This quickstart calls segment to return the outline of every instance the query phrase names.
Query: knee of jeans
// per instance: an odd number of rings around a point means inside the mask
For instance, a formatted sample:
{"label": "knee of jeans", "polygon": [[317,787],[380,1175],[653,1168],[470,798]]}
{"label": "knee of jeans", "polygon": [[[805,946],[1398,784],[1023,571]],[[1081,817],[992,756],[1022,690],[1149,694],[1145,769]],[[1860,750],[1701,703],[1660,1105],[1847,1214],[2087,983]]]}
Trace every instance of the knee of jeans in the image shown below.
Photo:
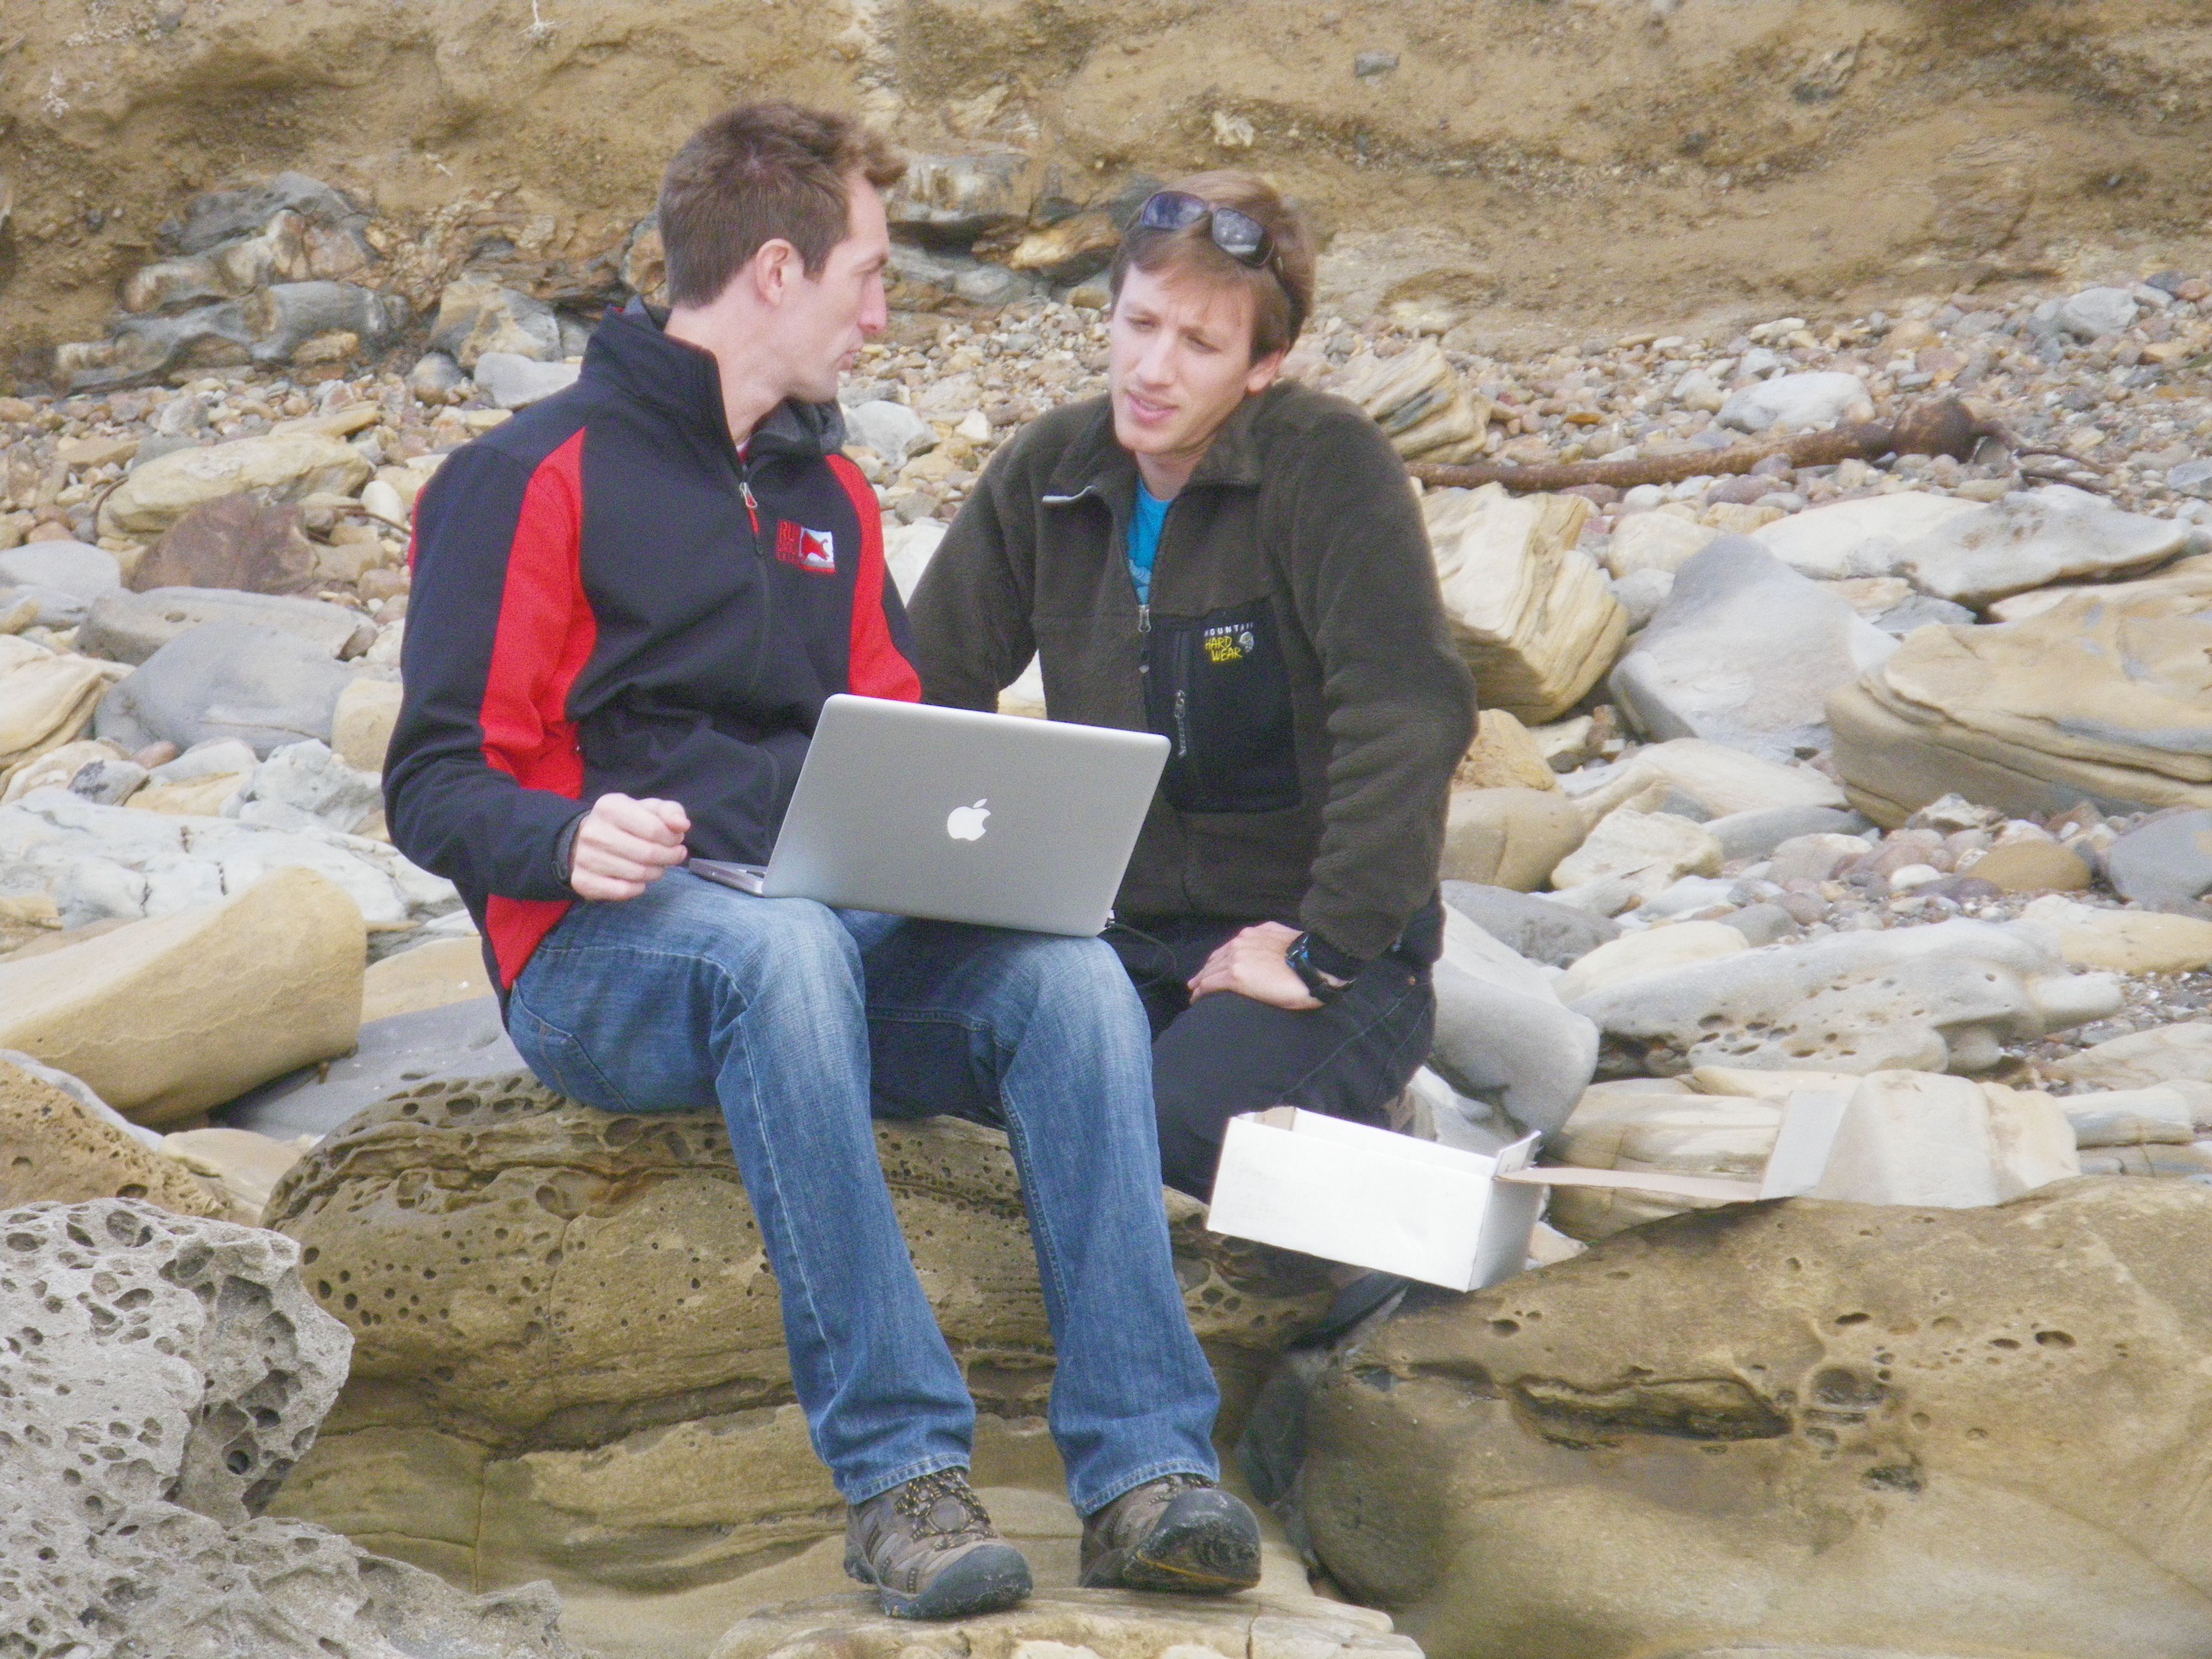
{"label": "knee of jeans", "polygon": [[777,979],[788,981],[857,983],[861,962],[857,944],[833,910],[815,901],[796,897],[752,901],[770,908],[769,924],[763,931],[767,961]]}
{"label": "knee of jeans", "polygon": [[1047,1018],[1071,1012],[1091,1018],[1124,1018],[1133,1030],[1148,1033],[1149,1029],[1139,997],[1115,951],[1101,939],[1034,935],[1020,960],[1036,1011]]}

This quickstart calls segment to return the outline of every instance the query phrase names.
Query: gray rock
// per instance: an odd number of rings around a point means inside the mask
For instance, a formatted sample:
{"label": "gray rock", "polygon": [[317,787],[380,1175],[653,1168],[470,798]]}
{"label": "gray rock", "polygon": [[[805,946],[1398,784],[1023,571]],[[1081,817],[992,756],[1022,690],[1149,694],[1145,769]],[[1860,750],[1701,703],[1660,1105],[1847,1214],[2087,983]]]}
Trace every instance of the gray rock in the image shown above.
{"label": "gray rock", "polygon": [[149,775],[148,769],[128,759],[106,759],[89,762],[71,776],[68,787],[70,793],[100,805],[119,805],[145,783]]}
{"label": "gray rock", "polygon": [[1470,882],[1446,881],[1441,884],[1444,902],[1516,953],[1532,961],[1565,969],[1596,947],[1620,936],[1620,929],[1613,921],[1536,895]]}
{"label": "gray rock", "polygon": [[1646,627],[1666,603],[1673,590],[1674,573],[1655,567],[1645,567],[1610,582],[1613,595],[1628,614],[1628,626],[1632,632]]}
{"label": "gray rock", "polygon": [[309,1066],[270,1082],[216,1111],[217,1121],[280,1138],[331,1133],[359,1112],[400,1091],[422,1083],[528,1069],[505,1033],[495,998],[486,997],[374,1021],[362,1026],[355,1052],[325,1066]]}
{"label": "gray rock", "polygon": [[1561,1005],[1546,974],[1462,915],[1447,907],[1444,951],[1432,971],[1437,1011],[1430,1064],[1455,1090],[1500,1107],[1521,1126],[1549,1133],[1563,1125],[1594,1076],[1598,1048],[1598,1031],[1589,1022]]}
{"label": "gray rock", "polygon": [[2202,498],[2212,498],[2212,459],[2200,459],[2183,462],[2168,469],[2165,476],[2167,487],[2176,492]]}
{"label": "gray rock", "polygon": [[2169,812],[2152,818],[2121,836],[2105,853],[2106,873],[2113,888],[2126,899],[2158,909],[2212,918],[2212,904],[2202,901],[2212,890],[2212,810],[2197,809]]}
{"label": "gray rock", "polygon": [[1865,418],[1873,412],[1864,383],[1849,374],[1834,371],[1784,374],[1742,388],[1729,396],[1717,416],[1717,424],[1757,434],[1778,426],[1788,428],[1825,428],[1852,417]]}
{"label": "gray rock", "polygon": [[307,738],[329,742],[337,699],[354,675],[313,643],[277,628],[224,620],[191,628],[162,647],[102,696],[94,716],[94,734],[132,752],[160,739],[176,743],[181,750],[210,738],[237,738],[262,755]]}
{"label": "gray rock", "polygon": [[1952,626],[1973,624],[1978,619],[1976,613],[1964,605],[1926,595],[1915,595],[1875,619],[1875,626],[1884,632],[1899,639],[1918,628],[1931,625]]}
{"label": "gray rock", "polygon": [[182,219],[161,227],[162,239],[186,255],[206,252],[226,241],[260,231],[276,213],[289,209],[325,228],[343,229],[366,224],[368,216],[333,187],[299,172],[285,170],[264,184],[205,193],[191,200]]}
{"label": "gray rock", "polygon": [[236,814],[241,820],[293,829],[317,823],[348,834],[360,829],[381,809],[381,794],[378,777],[357,771],[335,756],[324,743],[311,740],[279,747],[258,766],[243,793],[243,802]]}
{"label": "gray rock", "polygon": [[567,388],[576,381],[581,370],[579,365],[564,362],[543,362],[510,352],[486,350],[478,356],[474,377],[480,390],[496,407],[510,410],[522,408]]}
{"label": "gray rock", "polygon": [[1983,508],[1943,519],[1905,547],[1898,568],[1925,593],[1973,606],[2063,579],[2107,574],[2149,566],[2184,550],[2189,527],[2173,520],[2118,510],[2099,496],[2063,485],[2046,485],[2034,490],[2014,493]]}
{"label": "gray rock", "polygon": [[380,1659],[401,1653],[485,1659],[565,1659],[555,1596],[544,1584],[474,1600],[422,1570],[368,1554],[343,1537],[307,1522],[255,1518],[311,1442],[344,1378],[352,1338],[301,1283],[299,1246],[273,1231],[173,1214],[137,1200],[118,1199],[24,1206],[7,1212],[0,1261],[0,1303],[9,1309],[8,1384],[0,1405],[0,1651],[74,1659],[124,1659],[141,1654],[221,1654],[243,1659]]}
{"label": "gray rock", "polygon": [[428,351],[417,361],[408,377],[409,388],[420,400],[434,403],[447,401],[451,394],[467,382],[468,377],[452,356],[444,351]]}
{"label": "gray rock", "polygon": [[1727,926],[1735,928],[1754,947],[1774,943],[1801,932],[1801,925],[1794,915],[1778,902],[1762,902],[1742,908],[1722,919]]}
{"label": "gray rock", "polygon": [[343,606],[291,596],[259,594],[225,588],[163,587],[137,592],[118,590],[94,602],[78,636],[77,649],[86,654],[123,663],[143,664],[163,647],[193,629],[216,623],[245,623],[288,633],[331,658],[362,652],[375,639],[375,623]]}
{"label": "gray rock", "polygon": [[2078,340],[2087,341],[2101,337],[2120,335],[2135,324],[2139,306],[2130,289],[2115,287],[2098,287],[2081,290],[2059,304],[2054,318],[2057,328]]}
{"label": "gray rock", "polygon": [[1796,837],[1818,834],[1858,835],[1872,826],[1856,811],[1817,806],[1785,805],[1752,810],[1708,821],[1706,827],[1720,842],[1727,860],[1767,859],[1784,842]]}
{"label": "gray rock", "polygon": [[558,320],[549,305],[482,276],[465,276],[444,288],[428,343],[431,349],[451,355],[461,368],[473,371],[482,353],[491,351],[513,353],[543,362],[559,362],[562,353]]}
{"label": "gray rock", "polygon": [[894,469],[902,467],[914,454],[933,448],[937,440],[930,425],[907,406],[884,399],[872,399],[844,410],[848,436],[855,443],[872,450]]}
{"label": "gray rock", "polygon": [[[122,586],[120,568],[113,556],[95,546],[71,540],[33,542],[0,553],[0,586],[27,589],[40,601],[40,623],[48,626],[70,626],[82,621],[92,601]],[[49,617],[49,612],[74,611],[64,620]]]}
{"label": "gray rock", "polygon": [[301,346],[320,336],[340,331],[355,335],[363,347],[376,348],[392,340],[408,320],[404,300],[356,284],[331,280],[274,284],[240,302],[240,315],[250,336],[249,351],[256,363],[286,363]]}
{"label": "gray rock", "polygon": [[1018,151],[967,155],[910,155],[906,173],[885,202],[891,227],[950,243],[970,241],[988,231],[1010,228],[1026,220],[1030,200],[1027,187],[1028,158]]}
{"label": "gray rock", "polygon": [[1374,50],[1359,52],[1354,58],[1353,70],[1355,77],[1364,81],[1370,80],[1392,71],[1399,66],[1400,58],[1397,53]]}
{"label": "gray rock", "polygon": [[1886,660],[1898,642],[1860,617],[1846,602],[1790,568],[1748,538],[1722,535],[1678,569],[1670,597],[1609,678],[1610,694],[1639,730],[1656,739],[1695,737],[1714,739],[1782,762],[1828,746],[1825,697]]}
{"label": "gray rock", "polygon": [[954,283],[955,296],[969,304],[980,307],[1001,307],[1024,298],[1038,297],[1048,291],[1048,287],[1030,275],[993,264],[981,263],[961,273]]}
{"label": "gray rock", "polygon": [[88,348],[70,348],[67,358],[58,356],[57,365],[68,372],[72,392],[103,390],[152,380],[189,356],[202,363],[247,363],[253,336],[238,301],[225,301],[173,313],[153,313],[124,318],[115,325],[107,341]]}

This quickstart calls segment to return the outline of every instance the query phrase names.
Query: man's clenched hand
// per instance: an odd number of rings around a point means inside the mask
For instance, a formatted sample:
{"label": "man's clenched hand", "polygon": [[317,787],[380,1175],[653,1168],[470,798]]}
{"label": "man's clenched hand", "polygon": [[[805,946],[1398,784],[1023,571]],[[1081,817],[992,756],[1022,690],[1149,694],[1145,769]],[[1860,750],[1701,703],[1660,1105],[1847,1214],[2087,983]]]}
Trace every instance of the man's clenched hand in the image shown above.
{"label": "man's clenched hand", "polygon": [[1278,923],[1267,922],[1248,927],[1219,946],[1187,985],[1194,1001],[1213,992],[1235,992],[1258,1001],[1289,1010],[1304,1011],[1322,1007],[1286,960],[1287,950],[1298,936],[1297,930]]}
{"label": "man's clenched hand", "polygon": [[668,867],[683,862],[688,855],[683,842],[691,825],[688,815],[678,803],[654,799],[636,799],[618,793],[600,796],[580,823],[572,848],[569,884],[579,896],[588,900],[618,901],[636,897]]}

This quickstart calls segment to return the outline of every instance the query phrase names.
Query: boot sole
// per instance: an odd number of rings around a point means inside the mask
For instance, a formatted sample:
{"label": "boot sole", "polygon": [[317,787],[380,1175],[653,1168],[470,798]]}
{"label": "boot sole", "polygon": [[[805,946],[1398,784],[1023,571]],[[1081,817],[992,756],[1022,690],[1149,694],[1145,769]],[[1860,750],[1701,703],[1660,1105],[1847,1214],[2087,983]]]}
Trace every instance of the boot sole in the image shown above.
{"label": "boot sole", "polygon": [[1184,1514],[1169,1513],[1137,1546],[1103,1555],[1081,1575],[1085,1588],[1127,1588],[1149,1591],[1202,1595],[1226,1595],[1255,1587],[1261,1573],[1257,1526],[1240,1507],[1231,1509],[1225,1503],[1185,1506]]}
{"label": "boot sole", "polygon": [[877,1589],[883,1613],[893,1618],[922,1620],[951,1620],[1005,1610],[1018,1604],[1032,1593],[1031,1574],[1025,1559],[1012,1545],[1003,1545],[996,1548],[977,1550],[947,1568],[915,1595],[905,1596],[878,1583],[858,1553],[848,1552],[844,1566],[848,1575]]}

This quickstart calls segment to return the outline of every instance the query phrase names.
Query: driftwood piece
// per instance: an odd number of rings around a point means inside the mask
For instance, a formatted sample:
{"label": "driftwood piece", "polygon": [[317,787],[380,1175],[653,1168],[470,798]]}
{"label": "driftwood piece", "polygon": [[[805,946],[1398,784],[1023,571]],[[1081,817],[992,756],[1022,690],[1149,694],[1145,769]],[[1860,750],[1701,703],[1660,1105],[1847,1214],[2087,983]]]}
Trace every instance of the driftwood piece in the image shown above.
{"label": "driftwood piece", "polygon": [[1456,465],[1411,463],[1407,470],[1425,486],[1473,488],[1496,482],[1512,492],[1556,491],[1587,484],[1624,489],[1644,484],[1674,483],[1695,477],[1749,473],[1769,457],[1784,456],[1793,468],[1834,465],[1848,458],[1873,461],[1887,453],[1946,454],[1965,461],[1985,439],[2025,453],[2016,442],[2002,426],[1978,415],[1959,398],[1948,398],[1916,404],[1891,422],[1863,422],[1776,440],[1741,443],[1729,447],[1626,460],[1516,465],[1486,463]]}

